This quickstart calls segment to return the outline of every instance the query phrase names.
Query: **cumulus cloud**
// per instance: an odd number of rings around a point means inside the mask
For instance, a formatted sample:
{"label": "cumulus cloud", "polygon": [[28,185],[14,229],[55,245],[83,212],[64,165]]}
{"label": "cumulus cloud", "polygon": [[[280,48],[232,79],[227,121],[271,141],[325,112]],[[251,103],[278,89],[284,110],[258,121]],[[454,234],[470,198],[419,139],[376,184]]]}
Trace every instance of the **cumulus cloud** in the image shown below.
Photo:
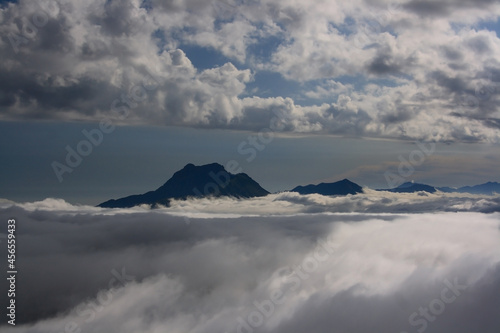
{"label": "cumulus cloud", "polygon": [[[79,329],[86,332],[248,332],[252,331],[271,332],[374,332],[468,332],[472,331],[495,332],[500,325],[496,312],[500,304],[496,291],[500,287],[499,214],[472,213],[374,214],[307,213],[296,207],[336,205],[327,197],[303,196],[302,202],[291,192],[267,201],[281,214],[272,214],[264,208],[265,202],[237,202],[229,200],[238,216],[219,217],[207,211],[205,216],[190,217],[187,224],[184,216],[195,208],[184,207],[184,215],[178,214],[180,202],[170,211],[162,209],[147,212],[80,208],[77,215],[63,201],[49,200],[33,204],[2,203],[0,216],[17,218],[18,260],[19,266],[17,304],[18,323],[15,328],[3,326],[2,332],[61,332]],[[241,214],[240,205],[254,208],[253,216]],[[224,205],[218,199],[211,206]]]}
{"label": "cumulus cloud", "polygon": [[[276,110],[288,110],[284,131],[429,140],[451,142],[499,142],[498,84],[500,41],[494,31],[477,28],[481,23],[498,19],[500,8],[496,1],[379,1],[357,0],[347,2],[307,1],[181,1],[95,0],[82,3],[66,0],[45,0],[34,3],[23,0],[2,6],[0,18],[0,53],[5,60],[0,66],[0,93],[1,119],[45,119],[98,121],[108,117],[118,124],[155,124],[257,130],[270,126],[268,120]],[[254,96],[247,86],[261,70],[280,73],[283,78],[313,87],[294,93],[295,98]],[[188,45],[215,51],[229,60],[226,64],[211,68],[196,68],[183,50]],[[350,99],[349,114],[340,107],[347,95]],[[311,99],[316,103],[301,104],[301,99]],[[342,113],[340,117],[332,117],[332,110]],[[143,81],[149,81],[149,89],[144,89]]]}

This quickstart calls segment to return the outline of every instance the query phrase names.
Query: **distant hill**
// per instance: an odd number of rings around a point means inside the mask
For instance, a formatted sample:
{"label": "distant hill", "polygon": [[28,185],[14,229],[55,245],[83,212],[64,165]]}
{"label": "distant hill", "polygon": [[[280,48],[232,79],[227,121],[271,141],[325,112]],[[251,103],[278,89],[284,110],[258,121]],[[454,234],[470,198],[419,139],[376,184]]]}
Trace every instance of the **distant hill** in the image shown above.
{"label": "distant hill", "polygon": [[436,189],[442,192],[449,193],[457,192],[457,189],[456,188],[446,187],[440,187],[436,188]]}
{"label": "distant hill", "polygon": [[438,190],[434,187],[429,185],[416,183],[408,182],[401,185],[396,188],[387,190],[386,191],[397,193],[411,193],[423,191],[430,193],[434,193]]}
{"label": "distant hill", "polygon": [[344,195],[361,193],[363,192],[362,187],[352,182],[345,178],[344,180],[332,183],[323,183],[316,185],[298,186],[291,190],[293,192],[297,192],[301,194],[310,194],[333,195]]}
{"label": "distant hill", "polygon": [[[492,195],[496,193],[500,194],[500,183],[496,182],[489,182],[482,184],[473,186],[469,186],[461,187],[457,189],[450,189],[451,191],[449,192],[469,193],[473,194],[477,194]],[[450,188],[444,188],[446,190]]]}
{"label": "distant hill", "polygon": [[188,164],[182,169],[176,172],[167,182],[157,189],[143,194],[133,195],[118,199],[109,200],[98,205],[98,207],[111,208],[125,208],[132,207],[143,204],[153,205],[158,204],[168,205],[170,199],[185,199],[189,197],[222,196],[230,196],[238,198],[247,198],[265,196],[270,193],[261,187],[260,185],[246,174],[240,173],[235,175],[226,171],[222,165],[214,163],[201,166],[196,166],[192,164]]}
{"label": "distant hill", "polygon": [[467,186],[458,188],[444,187],[434,187],[430,185],[408,182],[392,189],[382,189],[378,191],[386,191],[398,193],[411,193],[423,191],[430,193],[434,193],[437,191],[448,193],[466,193],[475,194],[492,195],[496,193],[500,193],[500,183],[494,182],[489,182],[484,184],[472,186]]}

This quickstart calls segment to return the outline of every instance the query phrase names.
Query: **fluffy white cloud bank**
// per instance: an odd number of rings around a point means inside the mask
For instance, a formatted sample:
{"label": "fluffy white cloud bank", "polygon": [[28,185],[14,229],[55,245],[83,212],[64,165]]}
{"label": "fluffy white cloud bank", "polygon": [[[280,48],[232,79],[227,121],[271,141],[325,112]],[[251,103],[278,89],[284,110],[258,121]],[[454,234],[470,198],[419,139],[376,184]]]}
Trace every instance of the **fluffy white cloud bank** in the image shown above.
{"label": "fluffy white cloud bank", "polygon": [[[4,60],[0,66],[0,74],[4,79],[0,84],[0,119],[45,119],[98,121],[109,117],[115,124],[156,124],[259,130],[269,127],[273,117],[278,116],[282,121],[279,131],[416,139],[449,142],[499,142],[500,115],[498,109],[500,40],[493,31],[480,27],[483,22],[496,22],[500,14],[500,7],[496,1],[347,1],[222,1],[95,0],[82,2],[63,0],[43,0],[36,3],[22,0],[0,9],[0,54]],[[256,96],[247,86],[261,70],[280,73],[286,80],[308,84],[304,91],[290,93],[298,98]],[[223,66],[211,68],[196,68],[183,50],[189,46],[201,47],[223,55],[230,60]],[[304,98],[311,100],[307,105],[300,105]],[[344,83],[346,77],[357,84]]]}
{"label": "fluffy white cloud bank", "polygon": [[229,198],[203,199],[194,199],[183,201],[172,201],[170,207],[165,209],[165,212],[191,217],[208,217],[215,214],[219,217],[226,216],[250,216],[258,214],[279,215],[290,215],[307,213],[414,213],[437,212],[479,212],[488,213],[500,211],[500,197],[455,193],[445,193],[439,192],[432,194],[426,192],[408,193],[394,193],[382,191],[377,191],[366,188],[362,194],[343,196],[325,196],[318,194],[302,195],[295,192],[285,192],[278,194],[272,194],[265,197],[242,200]]}
{"label": "fluffy white cloud bank", "polygon": [[[74,206],[55,200],[23,204],[2,201],[1,218],[16,218],[18,249],[17,314],[18,325],[14,328],[4,325],[1,332],[324,332],[497,332],[500,327],[498,289],[500,285],[500,213],[449,213],[443,212],[412,214],[368,213],[307,213],[298,206],[342,206],[329,197],[304,196],[301,205],[294,194],[284,193],[268,201],[279,214],[274,214],[261,202],[212,201],[211,206],[233,205],[235,216],[217,216],[218,212],[205,208],[204,215],[192,216],[187,220],[166,210],[108,210]],[[184,205],[184,216],[202,206],[203,201]],[[245,210],[253,210],[253,216],[243,214]],[[179,212],[180,204],[170,210]]]}
{"label": "fluffy white cloud bank", "polygon": [[83,213],[94,215],[109,215],[137,213],[151,213],[181,216],[188,219],[193,218],[230,218],[268,216],[293,216],[299,214],[332,213],[418,213],[441,212],[476,212],[487,213],[500,212],[500,196],[478,195],[463,193],[449,193],[437,192],[432,194],[427,192],[407,193],[395,193],[364,188],[362,193],[356,195],[338,196],[325,196],[318,194],[302,195],[296,192],[286,192],[248,199],[240,199],[228,197],[210,198],[191,198],[187,200],[171,200],[169,207],[164,207],[151,210],[149,205],[144,205],[131,208],[119,209],[110,209],[81,205],[74,205],[66,202],[62,199],[48,198],[42,201],[21,203],[0,199],[0,208],[18,208],[32,212],[41,211],[54,212],[73,215]]}

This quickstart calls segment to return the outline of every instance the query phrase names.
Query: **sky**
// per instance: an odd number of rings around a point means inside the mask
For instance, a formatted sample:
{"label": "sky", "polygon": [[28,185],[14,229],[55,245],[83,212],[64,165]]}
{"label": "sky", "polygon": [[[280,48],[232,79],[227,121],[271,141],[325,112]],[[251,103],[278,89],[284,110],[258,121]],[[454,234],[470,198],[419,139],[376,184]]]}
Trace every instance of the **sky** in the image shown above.
{"label": "sky", "polygon": [[[500,34],[500,2],[493,0],[351,0],[347,1],[305,0],[0,0],[0,222],[0,256],[7,257],[15,239],[16,326],[0,321],[0,331],[22,333],[84,332],[265,333],[297,332],[498,333],[500,325],[500,197],[462,193],[394,193],[382,190],[407,182],[456,187],[500,180]],[[188,163],[200,165],[216,162],[248,174],[272,194],[257,198],[209,197],[171,200],[168,207],[98,208],[100,202],[156,189]],[[341,196],[303,195],[287,191],[299,185],[338,181],[346,178],[364,187],[361,194]],[[1,279],[0,306],[10,305],[12,282]]]}
{"label": "sky", "polygon": [[[500,136],[499,94],[500,88],[500,22],[500,4],[492,0],[429,1],[425,0],[384,1],[380,0],[325,1],[267,0],[95,0],[89,1],[43,0],[39,1],[0,1],[0,197],[17,201],[43,200],[47,197],[62,198],[73,203],[97,204],[105,200],[156,189],[186,164],[225,163],[235,160],[244,171],[271,192],[287,190],[299,185],[348,178],[363,186],[388,189],[387,171],[407,181],[417,181],[439,186],[464,186],[499,180]],[[410,163],[412,170],[400,171]]]}

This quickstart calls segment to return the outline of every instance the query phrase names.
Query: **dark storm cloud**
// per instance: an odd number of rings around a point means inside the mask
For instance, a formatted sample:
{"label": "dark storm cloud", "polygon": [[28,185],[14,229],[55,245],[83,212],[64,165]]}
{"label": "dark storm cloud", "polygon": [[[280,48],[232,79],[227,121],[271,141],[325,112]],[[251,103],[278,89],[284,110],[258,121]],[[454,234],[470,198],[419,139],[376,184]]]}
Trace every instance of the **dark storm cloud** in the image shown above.
{"label": "dark storm cloud", "polygon": [[466,83],[462,78],[458,77],[452,77],[445,73],[440,71],[437,71],[430,74],[430,78],[435,81],[438,85],[446,90],[451,93],[462,93],[468,90]]}
{"label": "dark storm cloud", "polygon": [[355,111],[347,108],[341,103],[337,105],[329,108],[324,113],[333,117],[329,124],[328,128],[330,133],[336,134],[347,135],[362,136],[366,130],[366,126],[373,120],[371,116],[364,110],[359,110]]}
{"label": "dark storm cloud", "polygon": [[458,118],[465,118],[482,122],[486,127],[496,129],[500,128],[500,119],[496,118],[485,118],[480,116],[474,115],[470,115],[462,114],[457,112],[453,112],[449,114],[451,115]]}
{"label": "dark storm cloud", "polygon": [[435,16],[445,15],[449,12],[447,4],[442,2],[433,1],[429,1],[413,0],[415,1],[410,1],[404,5],[407,9],[416,13],[423,16]]}
{"label": "dark storm cloud", "polygon": [[406,59],[403,59],[394,55],[392,51],[389,47],[382,47],[378,49],[376,57],[367,65],[368,72],[373,74],[380,75],[401,75],[408,72],[409,68],[415,63],[416,59],[412,56]]}
{"label": "dark storm cloud", "polygon": [[72,28],[63,16],[60,20],[52,19],[52,18],[48,20],[43,29],[40,30],[37,40],[34,44],[44,51],[61,52],[72,52],[74,47],[74,43],[73,38],[69,31]]}
{"label": "dark storm cloud", "polygon": [[451,1],[447,0],[443,1],[421,0],[411,0],[403,5],[404,8],[421,16],[425,17],[442,16],[446,16],[453,12],[461,9],[476,8],[486,8],[491,5],[497,2],[494,0],[465,0]]}
{"label": "dark storm cloud", "polygon": [[[111,104],[110,100],[105,96],[120,96],[121,91],[106,84],[106,83],[94,80],[91,78],[82,78],[76,82],[72,82],[65,86],[56,86],[53,78],[49,78],[44,81],[33,81],[30,73],[21,74],[17,71],[4,71],[0,70],[0,75],[6,79],[0,82],[0,86],[7,101],[11,105],[17,101],[19,102],[19,106],[27,108],[32,117],[37,118],[50,118],[58,114],[62,119],[66,118],[65,112],[78,110],[82,114],[88,116],[95,115],[97,110],[104,110],[109,111]],[[12,109],[6,112],[12,112],[12,117],[20,116]],[[38,108],[32,108],[34,100]],[[45,111],[52,110],[50,114]]]}
{"label": "dark storm cloud", "polygon": [[4,26],[11,24],[13,29],[10,29],[9,33],[2,34],[1,39],[5,42],[5,46],[2,50],[5,56],[12,57],[13,53],[18,54],[22,58],[17,58],[18,61],[28,60],[36,62],[43,61],[43,57],[36,57],[36,52],[55,52],[66,53],[74,51],[73,47],[75,42],[71,31],[73,23],[62,13],[52,15],[41,7],[24,4],[17,7],[13,7],[9,10],[5,10],[5,15],[9,15],[3,23]]}
{"label": "dark storm cloud", "polygon": [[484,36],[478,36],[473,38],[472,38],[467,41],[466,45],[472,49],[475,53],[480,54],[485,54],[492,51],[489,43],[489,39],[488,39]]}
{"label": "dark storm cloud", "polygon": [[103,10],[96,13],[89,14],[89,21],[96,25],[101,27],[101,32],[105,35],[109,35],[114,37],[129,36],[133,35],[134,31],[137,27],[137,17],[133,17],[134,8],[133,3],[127,0],[117,0],[113,1],[109,1],[104,4]]}
{"label": "dark storm cloud", "polygon": [[492,128],[500,129],[500,119],[494,118],[489,118],[484,120],[483,121],[485,125],[486,126]]}
{"label": "dark storm cloud", "polygon": [[380,120],[383,124],[396,124],[408,121],[417,116],[418,110],[407,105],[402,105],[402,101],[396,101],[397,109],[393,112],[382,111],[379,116]]}
{"label": "dark storm cloud", "polygon": [[454,61],[458,61],[462,60],[464,56],[462,52],[459,49],[450,47],[443,46],[441,49],[448,60]]}
{"label": "dark storm cloud", "polygon": [[396,74],[400,72],[400,68],[398,64],[391,63],[392,59],[387,55],[379,55],[378,57],[374,59],[372,63],[368,66],[369,71],[376,74]]}

